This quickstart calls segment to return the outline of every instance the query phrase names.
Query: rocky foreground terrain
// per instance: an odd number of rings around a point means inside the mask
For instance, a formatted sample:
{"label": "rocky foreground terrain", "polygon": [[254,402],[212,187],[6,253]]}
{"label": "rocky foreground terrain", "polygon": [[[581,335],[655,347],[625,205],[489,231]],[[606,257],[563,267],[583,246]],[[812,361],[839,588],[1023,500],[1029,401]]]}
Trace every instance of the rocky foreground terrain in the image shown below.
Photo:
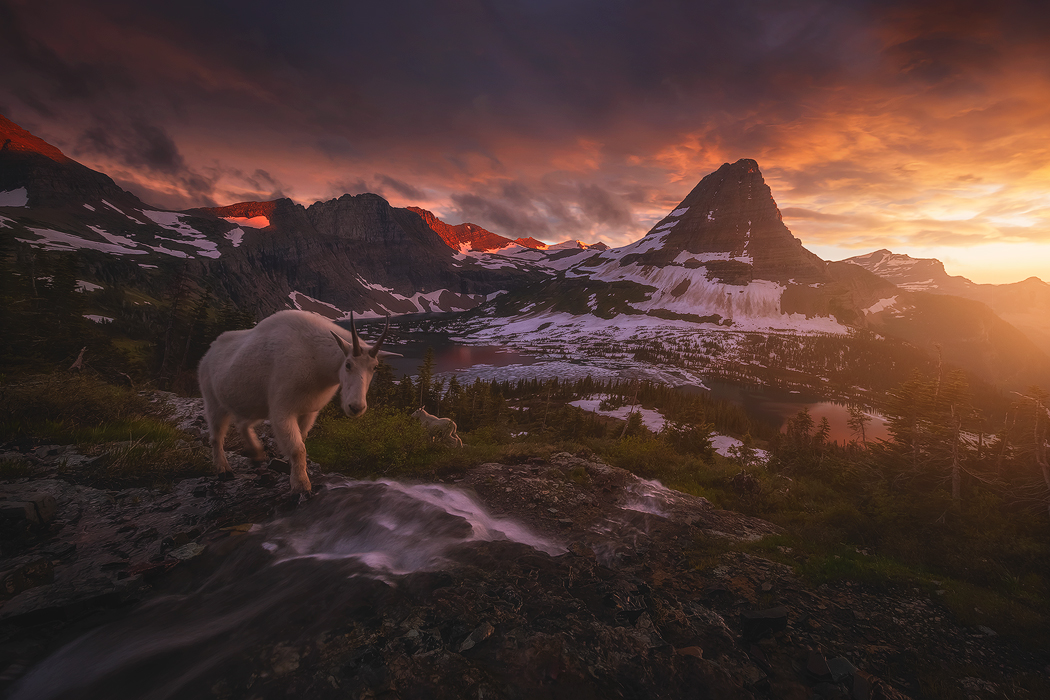
{"label": "rocky foreground terrain", "polygon": [[[0,608],[0,688],[12,698],[659,698],[895,698],[928,696],[931,673],[944,681],[937,696],[968,698],[1038,697],[1026,690],[1048,661],[985,628],[960,627],[933,591],[872,589],[846,582],[814,587],[797,578],[790,566],[748,553],[749,543],[778,531],[771,523],[726,511],[583,456],[560,453],[545,461],[481,465],[442,484],[408,485],[391,482],[352,482],[338,475],[310,475],[318,487],[308,500],[291,496],[279,461],[255,469],[238,456],[235,479],[186,478],[167,490],[99,488],[69,480],[81,457],[67,446],[24,446],[35,474],[4,483],[3,604]],[[182,402],[182,426],[195,430],[197,403]]]}

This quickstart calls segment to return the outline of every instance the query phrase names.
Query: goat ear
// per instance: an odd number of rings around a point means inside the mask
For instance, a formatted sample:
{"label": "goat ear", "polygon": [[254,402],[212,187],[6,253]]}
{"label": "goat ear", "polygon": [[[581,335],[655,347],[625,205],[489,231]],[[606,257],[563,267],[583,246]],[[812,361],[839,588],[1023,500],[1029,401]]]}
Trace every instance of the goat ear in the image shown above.
{"label": "goat ear", "polygon": [[338,335],[334,331],[330,332],[337,343],[339,347],[346,357],[350,357],[352,352],[352,348]]}

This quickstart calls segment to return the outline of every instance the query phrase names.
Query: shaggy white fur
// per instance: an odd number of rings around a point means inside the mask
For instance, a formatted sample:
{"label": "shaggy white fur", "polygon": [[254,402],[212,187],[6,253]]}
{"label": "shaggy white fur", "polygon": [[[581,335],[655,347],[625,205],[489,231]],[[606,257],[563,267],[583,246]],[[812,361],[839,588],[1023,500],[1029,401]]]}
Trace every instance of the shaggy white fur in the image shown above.
{"label": "shaggy white fur", "polygon": [[279,447],[291,466],[291,489],[295,492],[308,492],[312,488],[307,472],[304,438],[312,427],[320,410],[342,389],[341,407],[348,416],[361,416],[367,408],[366,396],[389,324],[374,346],[370,347],[359,339],[351,317],[350,344],[347,339],[348,332],[325,318],[311,312],[288,310],[273,314],[251,329],[225,332],[216,339],[200,362],[198,373],[211,440],[214,462],[220,474],[231,471],[223,447],[226,434],[232,419],[252,458],[259,463],[266,455],[253,427],[268,417]]}
{"label": "shaggy white fur", "polygon": [[457,433],[457,427],[455,422],[448,418],[441,418],[428,413],[423,408],[419,408],[410,415],[417,419],[428,431],[434,437],[441,437],[454,446],[463,447],[463,444]]}

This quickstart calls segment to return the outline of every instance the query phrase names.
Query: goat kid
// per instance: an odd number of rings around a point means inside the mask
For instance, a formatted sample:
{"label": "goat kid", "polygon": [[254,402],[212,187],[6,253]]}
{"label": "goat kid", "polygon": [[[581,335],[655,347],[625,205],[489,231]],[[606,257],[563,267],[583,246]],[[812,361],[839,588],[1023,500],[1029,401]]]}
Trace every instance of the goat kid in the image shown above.
{"label": "goat kid", "polygon": [[370,347],[358,337],[351,312],[350,344],[345,337],[347,331],[319,315],[307,311],[287,310],[272,314],[250,330],[227,331],[218,337],[201,360],[198,372],[215,465],[220,475],[231,472],[224,450],[225,437],[232,420],[247,448],[248,456],[257,463],[265,460],[265,452],[254,430],[259,421],[269,419],[279,447],[291,466],[290,482],[292,492],[310,492],[311,484],[308,475],[304,440],[321,410],[341,388],[341,407],[348,416],[357,417],[367,411],[366,395],[380,356],[397,356],[380,350],[389,329],[389,317],[380,338]]}
{"label": "goat kid", "polygon": [[415,418],[425,427],[432,437],[443,437],[450,445],[462,448],[463,444],[457,433],[457,426],[455,422],[448,418],[441,418],[428,413],[421,407],[410,415]]}

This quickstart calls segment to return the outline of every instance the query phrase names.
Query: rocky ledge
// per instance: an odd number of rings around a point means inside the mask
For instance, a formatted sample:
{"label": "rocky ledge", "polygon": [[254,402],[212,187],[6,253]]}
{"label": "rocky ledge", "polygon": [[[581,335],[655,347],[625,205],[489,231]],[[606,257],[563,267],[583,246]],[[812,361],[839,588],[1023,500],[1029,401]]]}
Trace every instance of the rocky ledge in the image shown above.
{"label": "rocky ledge", "polygon": [[[935,596],[917,590],[875,590],[847,583],[810,587],[789,566],[747,552],[748,543],[778,531],[767,522],[714,508],[707,500],[672,491],[590,458],[561,453],[546,461],[478,466],[451,483],[413,486],[390,482],[351,482],[337,475],[311,475],[319,489],[308,500],[290,496],[286,475],[237,461],[235,479],[187,478],[166,491],[135,489],[108,491],[52,478],[25,478],[3,485],[7,504],[32,504],[22,519],[9,507],[4,543],[5,601],[0,609],[0,680],[13,698],[206,697],[225,698],[531,698],[536,697],[893,698],[924,694],[918,680],[925,670],[940,667],[961,697],[1024,697],[1018,680],[1043,671],[1046,660],[987,629],[961,627]],[[984,669],[980,679],[959,669]]]}

